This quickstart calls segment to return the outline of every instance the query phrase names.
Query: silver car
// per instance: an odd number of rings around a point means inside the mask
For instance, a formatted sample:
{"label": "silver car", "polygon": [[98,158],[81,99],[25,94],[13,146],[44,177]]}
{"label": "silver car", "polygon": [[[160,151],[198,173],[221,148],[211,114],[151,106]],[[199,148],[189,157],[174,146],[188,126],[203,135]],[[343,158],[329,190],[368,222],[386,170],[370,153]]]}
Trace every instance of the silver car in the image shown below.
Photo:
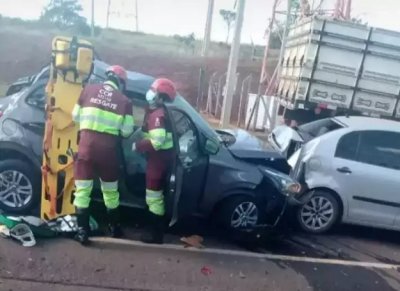
{"label": "silver car", "polygon": [[[312,193],[310,201],[297,209],[297,217],[299,224],[305,231],[313,233],[322,233],[331,229],[336,223],[340,222],[389,229],[400,230],[400,122],[366,117],[337,117],[316,121],[298,129],[282,128],[275,132],[275,142],[274,147],[278,149],[281,143],[281,153],[291,146],[298,149],[289,157],[289,163],[292,168],[292,176],[301,181],[306,191]],[[292,139],[286,141],[284,137]]]}

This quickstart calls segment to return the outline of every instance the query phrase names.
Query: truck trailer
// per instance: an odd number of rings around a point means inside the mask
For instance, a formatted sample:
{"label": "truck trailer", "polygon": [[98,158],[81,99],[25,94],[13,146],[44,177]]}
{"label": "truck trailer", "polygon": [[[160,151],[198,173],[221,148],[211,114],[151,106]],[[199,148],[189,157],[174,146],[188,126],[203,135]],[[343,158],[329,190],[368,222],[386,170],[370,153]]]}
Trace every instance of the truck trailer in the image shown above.
{"label": "truck trailer", "polygon": [[400,32],[392,31],[351,22],[318,16],[314,16],[302,20],[292,26],[289,30],[281,64],[281,72],[275,94],[279,98],[280,110],[286,120],[293,120],[298,124],[329,116],[342,115],[364,115],[392,119],[400,119]]}

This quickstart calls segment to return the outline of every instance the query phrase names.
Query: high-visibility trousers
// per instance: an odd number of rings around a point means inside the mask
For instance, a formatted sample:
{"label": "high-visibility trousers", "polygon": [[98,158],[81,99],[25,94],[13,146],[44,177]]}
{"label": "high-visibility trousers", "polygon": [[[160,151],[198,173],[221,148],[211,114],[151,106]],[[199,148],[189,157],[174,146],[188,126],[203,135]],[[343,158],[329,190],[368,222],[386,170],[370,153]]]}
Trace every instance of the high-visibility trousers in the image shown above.
{"label": "high-visibility trousers", "polygon": [[163,192],[167,186],[174,155],[174,151],[172,150],[162,150],[148,154],[147,166],[146,171],[146,201],[149,211],[156,215],[163,216],[165,213],[165,205]]}
{"label": "high-visibility trousers", "polygon": [[116,209],[119,205],[118,179],[119,177],[119,160],[115,144],[106,142],[102,142],[101,139],[80,140],[77,157],[74,163],[74,176],[76,189],[74,201],[74,205],[79,208],[88,208],[90,203],[94,179],[98,177],[100,178],[102,192],[105,205],[108,209]]}

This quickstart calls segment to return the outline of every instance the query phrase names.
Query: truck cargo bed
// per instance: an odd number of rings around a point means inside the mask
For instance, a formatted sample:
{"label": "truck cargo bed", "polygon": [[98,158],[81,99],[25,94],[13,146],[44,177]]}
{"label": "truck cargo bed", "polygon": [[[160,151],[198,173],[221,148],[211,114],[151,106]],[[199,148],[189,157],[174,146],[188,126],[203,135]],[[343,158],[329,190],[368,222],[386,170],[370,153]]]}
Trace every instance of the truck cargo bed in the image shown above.
{"label": "truck cargo bed", "polygon": [[306,109],[318,106],[330,109],[342,109],[367,113],[378,116],[394,118],[400,118],[400,105],[399,101],[400,85],[400,33],[343,21],[314,17],[302,21],[293,26],[289,31],[288,38],[285,48],[284,58],[281,65],[282,69],[276,94],[280,99],[281,104],[290,109]]}

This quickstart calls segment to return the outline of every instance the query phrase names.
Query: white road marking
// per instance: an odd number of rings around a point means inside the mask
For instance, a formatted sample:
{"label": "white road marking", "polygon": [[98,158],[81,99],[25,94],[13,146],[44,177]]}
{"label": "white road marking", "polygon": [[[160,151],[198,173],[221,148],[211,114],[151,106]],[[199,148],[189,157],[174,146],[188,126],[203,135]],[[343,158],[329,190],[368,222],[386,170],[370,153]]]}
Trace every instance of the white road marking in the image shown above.
{"label": "white road marking", "polygon": [[251,258],[299,262],[303,262],[321,264],[335,265],[370,268],[400,270],[400,265],[375,262],[369,262],[353,261],[334,259],[324,259],[308,257],[293,256],[269,254],[262,254],[249,252],[245,251],[229,250],[210,248],[199,249],[195,248],[186,248],[182,245],[169,244],[155,245],[147,244],[137,241],[122,239],[117,239],[105,237],[95,237],[91,239],[94,243],[118,246],[142,247],[156,249],[166,249],[178,251],[202,253],[224,255],[239,256]]}

